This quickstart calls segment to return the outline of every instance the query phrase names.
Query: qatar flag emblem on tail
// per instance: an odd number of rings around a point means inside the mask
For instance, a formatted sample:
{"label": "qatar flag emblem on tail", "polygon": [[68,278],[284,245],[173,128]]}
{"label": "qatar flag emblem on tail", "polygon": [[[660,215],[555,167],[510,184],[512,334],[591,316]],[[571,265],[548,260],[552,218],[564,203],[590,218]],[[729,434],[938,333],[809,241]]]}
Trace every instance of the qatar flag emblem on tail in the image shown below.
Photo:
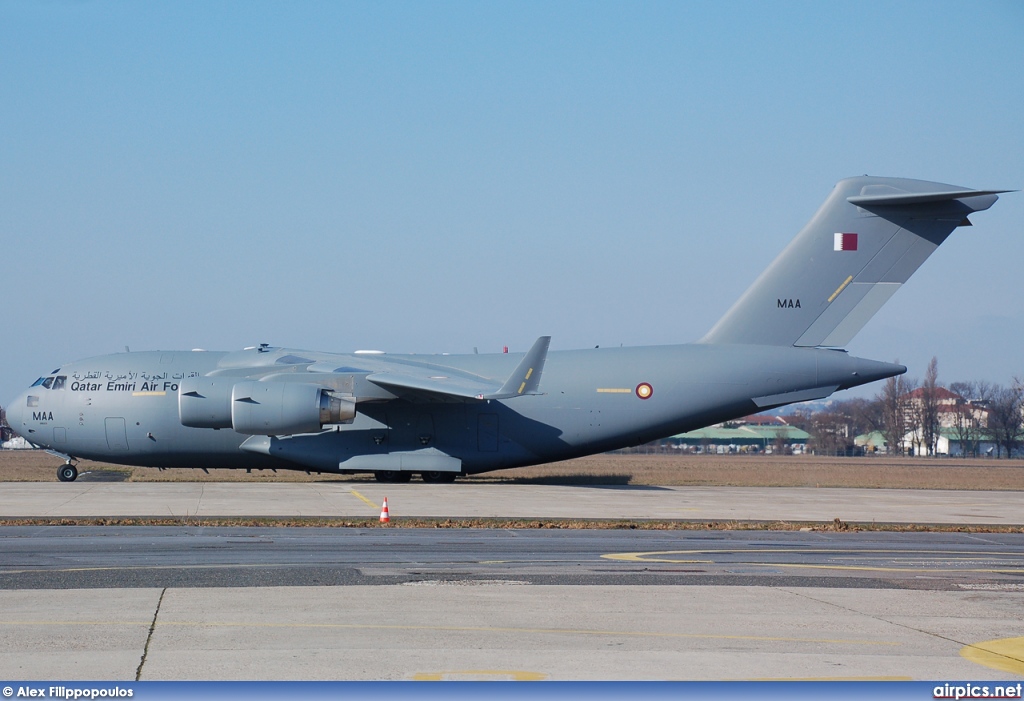
{"label": "qatar flag emblem on tail", "polygon": [[858,248],[858,233],[834,233],[834,251],[856,251]]}

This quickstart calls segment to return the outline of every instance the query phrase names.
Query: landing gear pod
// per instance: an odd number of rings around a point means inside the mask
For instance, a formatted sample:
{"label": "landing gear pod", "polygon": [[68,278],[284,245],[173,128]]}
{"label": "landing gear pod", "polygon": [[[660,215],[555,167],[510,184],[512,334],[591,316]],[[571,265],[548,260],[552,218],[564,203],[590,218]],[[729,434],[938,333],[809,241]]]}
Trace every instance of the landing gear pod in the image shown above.
{"label": "landing gear pod", "polygon": [[236,432],[253,435],[286,435],[317,432],[326,424],[348,423],[354,420],[356,409],[354,400],[334,395],[330,391],[315,385],[287,382],[269,382],[247,381],[234,384],[231,395],[231,425]]}

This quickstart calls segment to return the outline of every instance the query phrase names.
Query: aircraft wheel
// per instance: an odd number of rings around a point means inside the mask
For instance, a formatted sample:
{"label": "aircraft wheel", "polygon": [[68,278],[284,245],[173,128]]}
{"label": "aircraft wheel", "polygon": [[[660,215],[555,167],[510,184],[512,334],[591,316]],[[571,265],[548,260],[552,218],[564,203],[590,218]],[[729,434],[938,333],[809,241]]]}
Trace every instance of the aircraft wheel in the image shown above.
{"label": "aircraft wheel", "polygon": [[452,483],[456,480],[457,474],[453,472],[432,471],[422,473],[421,476],[422,480],[426,483]]}
{"label": "aircraft wheel", "polygon": [[78,475],[77,467],[69,463],[66,463],[59,468],[57,474],[59,481],[66,482],[70,482],[75,481]]}
{"label": "aircraft wheel", "polygon": [[386,470],[375,472],[375,477],[377,481],[391,483],[410,482],[413,473],[400,471]]}

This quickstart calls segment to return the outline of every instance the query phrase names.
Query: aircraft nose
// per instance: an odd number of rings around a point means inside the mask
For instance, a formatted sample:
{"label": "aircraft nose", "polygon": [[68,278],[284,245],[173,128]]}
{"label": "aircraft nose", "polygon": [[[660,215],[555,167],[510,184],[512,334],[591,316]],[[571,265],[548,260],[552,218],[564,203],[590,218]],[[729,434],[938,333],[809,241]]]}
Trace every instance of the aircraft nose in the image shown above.
{"label": "aircraft nose", "polygon": [[7,422],[14,432],[20,435],[24,429],[23,425],[24,421],[23,419],[27,397],[27,392],[23,392],[8,405],[5,410]]}

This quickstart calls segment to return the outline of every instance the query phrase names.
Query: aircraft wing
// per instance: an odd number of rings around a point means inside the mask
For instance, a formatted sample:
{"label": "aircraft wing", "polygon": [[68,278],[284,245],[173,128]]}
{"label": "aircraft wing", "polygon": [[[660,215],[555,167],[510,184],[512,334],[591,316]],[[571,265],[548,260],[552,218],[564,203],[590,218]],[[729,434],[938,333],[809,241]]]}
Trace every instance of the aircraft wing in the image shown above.
{"label": "aircraft wing", "polygon": [[404,368],[400,371],[386,371],[374,372],[366,376],[367,380],[399,396],[416,400],[449,402],[453,401],[507,399],[519,396],[539,394],[539,384],[550,341],[550,336],[541,336],[534,344],[503,384],[483,378],[469,377],[464,375],[446,374],[437,368]]}

